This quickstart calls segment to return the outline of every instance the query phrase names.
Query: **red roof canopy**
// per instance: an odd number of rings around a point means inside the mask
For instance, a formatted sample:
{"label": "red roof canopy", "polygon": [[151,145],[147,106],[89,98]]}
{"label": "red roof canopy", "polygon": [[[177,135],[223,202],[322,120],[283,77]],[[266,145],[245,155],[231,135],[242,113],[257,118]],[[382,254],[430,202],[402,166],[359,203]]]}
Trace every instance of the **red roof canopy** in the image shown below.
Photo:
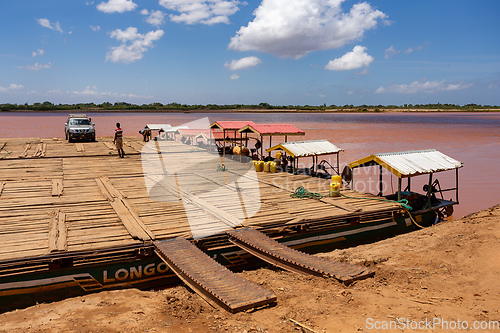
{"label": "red roof canopy", "polygon": [[219,131],[216,131],[212,130],[212,134],[211,134],[210,133],[211,129],[179,129],[178,132],[182,135],[188,137],[192,137],[197,136],[201,134],[205,135],[205,137],[210,138],[210,134],[212,138],[217,140],[224,139],[224,133]]}
{"label": "red roof canopy", "polygon": [[248,125],[254,125],[254,121],[216,121],[210,125],[210,128],[219,128],[219,129],[227,131],[228,130],[237,131],[244,127]]}
{"label": "red roof canopy", "polygon": [[247,132],[252,132],[258,134],[262,136],[283,135],[305,135],[305,132],[301,130],[293,125],[289,124],[249,124],[239,130],[240,133]]}

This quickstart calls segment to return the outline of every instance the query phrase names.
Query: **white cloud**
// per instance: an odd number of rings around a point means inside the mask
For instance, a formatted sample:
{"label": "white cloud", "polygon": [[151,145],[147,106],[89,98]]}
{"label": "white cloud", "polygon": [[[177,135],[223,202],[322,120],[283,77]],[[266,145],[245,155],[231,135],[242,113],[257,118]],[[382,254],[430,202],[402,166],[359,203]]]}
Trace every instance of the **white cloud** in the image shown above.
{"label": "white cloud", "polygon": [[17,84],[11,83],[9,87],[6,87],[0,86],[0,92],[6,92],[22,89],[25,87],[23,85],[19,85]]}
{"label": "white cloud", "polygon": [[242,4],[242,2],[238,0],[160,0],[159,4],[169,10],[181,13],[177,15],[170,14],[169,16],[172,21],[180,23],[195,24],[199,23],[209,25],[220,23],[229,23],[229,19],[228,17],[236,13],[239,9],[238,5]]}
{"label": "white cloud", "polygon": [[366,47],[358,45],[353,48],[353,51],[349,52],[345,54],[341,57],[330,61],[324,68],[328,70],[340,71],[356,69],[363,67],[367,67],[373,62],[374,58],[366,53]]}
{"label": "white cloud", "polygon": [[[403,51],[395,49],[394,46],[390,46],[389,48],[385,50],[384,54],[384,58],[387,59]],[[410,47],[403,52],[407,54],[417,51],[421,50],[427,47],[430,44],[427,42],[417,47]]]}
{"label": "white cloud", "polygon": [[259,58],[254,56],[249,56],[251,57],[247,57],[236,60],[232,60],[231,62],[226,62],[224,66],[229,69],[234,71],[248,68],[257,66],[258,65],[263,62]]}
{"label": "white cloud", "polygon": [[255,18],[246,26],[240,28],[229,44],[229,49],[240,51],[247,51],[251,50],[271,53],[283,58],[293,58],[298,59],[304,57],[307,53],[320,50],[336,49],[354,41],[362,39],[364,31],[375,28],[380,20],[386,19],[387,15],[380,11],[373,8],[366,2],[358,3],[352,6],[348,13],[342,12],[341,4],[345,0],[263,0],[261,4],[254,12]]}
{"label": "white cloud", "polygon": [[42,19],[37,19],[37,21],[42,27],[49,28],[49,29],[63,33],[63,31],[61,27],[59,22],[52,23],[46,18],[40,18]]}
{"label": "white cloud", "polygon": [[38,62],[34,63],[36,64],[31,65],[27,65],[19,68],[23,68],[25,69],[37,71],[41,69],[49,69],[51,68],[51,64],[50,62],[46,64],[41,64]]}
{"label": "white cloud", "polygon": [[425,81],[422,79],[413,82],[409,84],[392,84],[386,87],[379,87],[376,91],[376,93],[391,93],[389,92],[402,93],[412,94],[419,93],[431,93],[439,91],[448,91],[463,90],[469,88],[474,84],[470,83],[461,82],[453,83],[449,83],[445,80],[437,81]]}
{"label": "white cloud", "polygon": [[411,47],[406,50],[405,49],[405,53],[412,53],[416,51],[419,51],[427,47],[430,44],[428,42],[424,43],[424,44],[417,47]]}
{"label": "white cloud", "polygon": [[130,27],[125,30],[117,29],[110,33],[110,37],[122,42],[121,46],[113,47],[106,55],[106,59],[115,62],[130,63],[142,59],[143,53],[153,46],[153,41],[160,39],[163,35],[165,31],[161,30],[151,31],[145,34],[141,34],[137,32],[137,28],[133,27]]}
{"label": "white cloud", "polygon": [[158,10],[159,11],[153,11],[149,12],[148,10],[144,9],[141,12],[141,14],[149,16],[146,18],[146,22],[150,24],[155,26],[159,26],[163,24],[165,21],[165,15],[162,11]]}
{"label": "white cloud", "polygon": [[106,2],[102,2],[98,5],[95,7],[100,11],[106,13],[123,13],[127,11],[133,11],[138,6],[131,0],[110,0]]}
{"label": "white cloud", "polygon": [[492,90],[493,89],[498,89],[496,88],[500,87],[500,82],[493,82],[488,85],[488,89]]}
{"label": "white cloud", "polygon": [[400,51],[395,49],[392,45],[389,48],[384,51],[384,58],[387,59],[399,53]]}
{"label": "white cloud", "polygon": [[90,25],[90,28],[95,32],[100,30],[100,26],[98,26]]}
{"label": "white cloud", "polygon": [[96,95],[101,94],[103,93],[99,93],[98,90],[97,86],[92,86],[94,87],[87,86],[86,89],[80,92],[78,91],[74,91],[73,94],[78,95]]}
{"label": "white cloud", "polygon": [[38,49],[38,50],[33,52],[32,55],[32,57],[36,57],[37,56],[42,55],[44,54],[44,50],[42,49]]}
{"label": "white cloud", "polygon": [[[71,93],[65,92],[74,96],[84,96],[96,98],[107,98],[111,97],[118,98],[151,98],[154,96],[149,96],[123,93],[111,92],[99,91],[97,86],[88,86],[82,91],[75,91]],[[49,91],[58,94],[62,93],[59,89],[54,91]]]}
{"label": "white cloud", "polygon": [[355,74],[358,75],[367,75],[371,73],[371,71],[369,71],[369,70],[365,68],[365,69]]}
{"label": "white cloud", "polygon": [[236,80],[240,78],[239,74],[235,73],[231,75],[230,78],[232,80]]}

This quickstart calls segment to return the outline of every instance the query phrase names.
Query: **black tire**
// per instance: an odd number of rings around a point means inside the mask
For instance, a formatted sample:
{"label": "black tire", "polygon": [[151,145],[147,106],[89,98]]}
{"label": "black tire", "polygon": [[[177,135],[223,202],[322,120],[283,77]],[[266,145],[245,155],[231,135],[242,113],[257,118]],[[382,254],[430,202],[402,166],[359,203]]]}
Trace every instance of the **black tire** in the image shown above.
{"label": "black tire", "polygon": [[67,131],[66,133],[65,131],[65,139],[68,140],[69,140],[68,135]]}
{"label": "black tire", "polygon": [[74,141],[74,139],[70,137],[69,136],[68,141],[69,143],[73,143]]}

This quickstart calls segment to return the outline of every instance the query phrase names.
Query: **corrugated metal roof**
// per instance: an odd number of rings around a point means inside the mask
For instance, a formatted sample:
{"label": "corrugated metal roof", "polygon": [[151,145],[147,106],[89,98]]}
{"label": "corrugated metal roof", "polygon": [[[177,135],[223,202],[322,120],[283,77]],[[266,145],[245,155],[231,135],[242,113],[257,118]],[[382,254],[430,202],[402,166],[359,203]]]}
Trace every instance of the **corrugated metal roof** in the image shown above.
{"label": "corrugated metal roof", "polygon": [[337,153],[343,150],[330,142],[326,140],[313,140],[309,141],[303,141],[282,143],[273,147],[266,149],[266,152],[279,149],[286,151],[290,155],[295,158],[299,157],[314,156],[322,155],[333,154]]}
{"label": "corrugated metal roof", "polygon": [[162,129],[165,130],[173,127],[169,124],[147,124],[148,128],[152,130],[158,130]]}
{"label": "corrugated metal roof", "polygon": [[166,132],[175,132],[179,130],[180,129],[187,129],[188,127],[184,125],[180,126],[177,126],[173,127],[169,124],[147,124],[148,128],[152,130],[159,130],[161,129]]}
{"label": "corrugated metal roof", "polygon": [[177,132],[182,129],[188,129],[188,126],[184,125],[180,126],[177,126],[166,129],[163,129],[167,132]]}
{"label": "corrugated metal roof", "polygon": [[250,124],[238,130],[241,132],[252,132],[256,133],[260,135],[305,135],[305,132],[301,130],[293,125],[289,124]]}
{"label": "corrugated metal roof", "polygon": [[462,167],[463,163],[452,158],[434,149],[429,150],[412,151],[402,152],[375,154],[351,163],[348,165],[351,168],[366,166],[377,164],[384,167],[400,178],[410,177],[421,174],[426,174],[455,169]]}
{"label": "corrugated metal roof", "polygon": [[248,125],[252,125],[255,123],[252,121],[216,121],[210,125],[210,128],[219,128],[222,130],[229,130],[236,131]]}

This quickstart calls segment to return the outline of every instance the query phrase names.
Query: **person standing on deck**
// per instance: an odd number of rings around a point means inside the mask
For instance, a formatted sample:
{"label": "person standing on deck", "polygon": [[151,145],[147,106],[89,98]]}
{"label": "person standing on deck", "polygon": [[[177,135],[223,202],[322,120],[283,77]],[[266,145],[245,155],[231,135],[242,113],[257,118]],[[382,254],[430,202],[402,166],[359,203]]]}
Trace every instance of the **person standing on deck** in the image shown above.
{"label": "person standing on deck", "polygon": [[115,144],[118,151],[119,157],[122,158],[124,157],[123,142],[123,131],[121,128],[120,123],[116,123],[116,127],[115,132],[113,143]]}
{"label": "person standing on deck", "polygon": [[143,135],[143,140],[144,142],[148,142],[150,140],[151,136],[151,131],[147,125],[146,125],[144,129],[138,132]]}

